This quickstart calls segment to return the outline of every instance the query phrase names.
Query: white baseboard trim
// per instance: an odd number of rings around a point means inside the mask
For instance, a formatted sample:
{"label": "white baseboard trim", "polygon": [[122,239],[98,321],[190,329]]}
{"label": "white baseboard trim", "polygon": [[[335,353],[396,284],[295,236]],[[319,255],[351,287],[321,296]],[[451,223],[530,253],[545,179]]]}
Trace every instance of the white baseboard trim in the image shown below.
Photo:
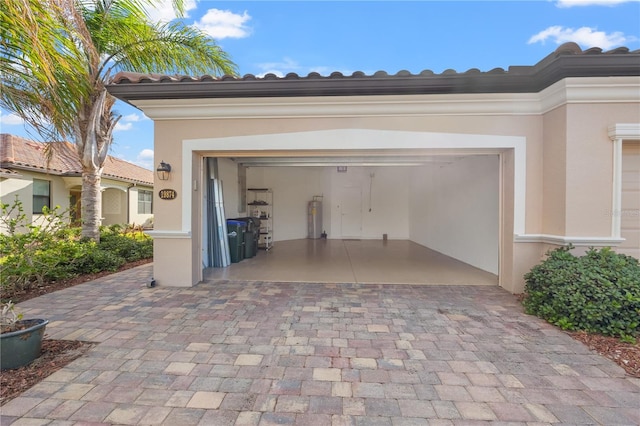
{"label": "white baseboard trim", "polygon": [[616,247],[625,240],[624,238],[606,237],[579,237],[563,236],[544,234],[525,234],[521,235],[516,235],[513,242],[520,243],[543,243],[557,245],[565,245],[572,244],[577,247],[581,246],[584,247]]}
{"label": "white baseboard trim", "polygon": [[154,238],[163,239],[191,239],[191,231],[174,231],[166,230],[168,231],[158,230],[151,230],[149,231],[145,231],[146,234]]}

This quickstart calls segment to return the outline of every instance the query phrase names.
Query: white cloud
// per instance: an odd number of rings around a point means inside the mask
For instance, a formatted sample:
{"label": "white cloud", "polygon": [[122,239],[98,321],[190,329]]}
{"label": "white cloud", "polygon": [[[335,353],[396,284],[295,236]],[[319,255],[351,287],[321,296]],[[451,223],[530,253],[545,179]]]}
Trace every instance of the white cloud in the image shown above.
{"label": "white cloud", "polygon": [[539,43],[544,43],[549,40],[557,44],[561,44],[567,42],[574,42],[584,48],[599,47],[606,50],[615,47],[623,45],[628,42],[635,41],[636,37],[630,36],[626,36],[621,32],[608,33],[588,27],[582,27],[577,29],[558,26],[551,26],[528,39],[528,44]]}
{"label": "white cloud", "polygon": [[0,111],[0,124],[5,125],[24,125],[24,120],[15,114],[11,113],[6,113],[2,111]]}
{"label": "white cloud", "polygon": [[560,8],[568,8],[576,6],[614,6],[619,4],[628,2],[633,1],[639,1],[637,0],[558,0],[556,5]]}
{"label": "white cloud", "polygon": [[144,149],[138,153],[136,160],[133,163],[142,167],[150,170],[154,170],[154,151],[150,149]]}
{"label": "white cloud", "polygon": [[146,116],[144,116],[140,114],[133,113],[122,117],[121,121],[127,122],[129,123],[134,122],[138,122],[146,119]]}
{"label": "white cloud", "polygon": [[123,123],[122,120],[117,123],[114,129],[114,132],[123,131],[127,131],[132,129],[133,128],[133,124],[129,122],[130,123]]}
{"label": "white cloud", "polygon": [[[172,0],[161,0],[154,8],[148,7],[147,12],[151,21],[157,23],[166,23],[178,18],[172,5],[173,4]],[[196,0],[185,0],[184,3],[185,10],[184,17],[188,17],[188,12],[197,8]]]}
{"label": "white cloud", "polygon": [[144,149],[138,154],[137,159],[140,160],[148,160],[153,161],[154,155],[154,151],[151,149]]}
{"label": "white cloud", "polygon": [[147,117],[141,114],[131,113],[133,114],[123,115],[116,125],[113,131],[126,131],[134,129],[133,123],[143,121],[149,119]]}
{"label": "white cloud", "polygon": [[[292,72],[297,74],[300,76],[305,76],[312,72],[316,72],[323,76],[327,76],[333,72],[339,70],[325,66],[305,66],[301,65],[296,61],[290,58],[286,57],[280,62],[272,62],[256,64],[256,67],[262,70],[256,77],[261,78],[270,73],[282,78],[287,74]],[[353,71],[340,71],[345,75],[350,75]]]}
{"label": "white cloud", "polygon": [[202,18],[194,23],[194,26],[216,39],[219,40],[226,38],[244,38],[250,36],[251,30],[246,24],[252,17],[245,11],[241,14],[237,14],[227,10],[209,9]]}
{"label": "white cloud", "polygon": [[263,77],[267,74],[273,74],[279,77],[283,77],[287,74],[291,72],[300,73],[301,66],[295,61],[289,58],[285,58],[280,62],[275,62],[263,63],[257,64],[257,67],[263,71],[255,77]]}

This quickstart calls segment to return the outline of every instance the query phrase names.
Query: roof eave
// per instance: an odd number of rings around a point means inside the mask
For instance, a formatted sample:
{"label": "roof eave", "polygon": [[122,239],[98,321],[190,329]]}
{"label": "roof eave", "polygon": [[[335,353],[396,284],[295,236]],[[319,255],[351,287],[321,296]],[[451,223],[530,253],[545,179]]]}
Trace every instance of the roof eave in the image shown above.
{"label": "roof eave", "polygon": [[500,69],[488,72],[473,70],[463,73],[447,72],[440,74],[398,75],[377,74],[372,76],[344,76],[292,78],[235,79],[207,80],[158,81],[144,80],[136,82],[120,82],[106,87],[111,94],[125,101],[171,99],[285,97],[395,95],[453,94],[472,93],[536,93],[565,78],[574,77],[640,76],[640,52],[618,54],[584,54],[578,55],[557,53],[544,59],[534,66],[511,66],[507,72]]}

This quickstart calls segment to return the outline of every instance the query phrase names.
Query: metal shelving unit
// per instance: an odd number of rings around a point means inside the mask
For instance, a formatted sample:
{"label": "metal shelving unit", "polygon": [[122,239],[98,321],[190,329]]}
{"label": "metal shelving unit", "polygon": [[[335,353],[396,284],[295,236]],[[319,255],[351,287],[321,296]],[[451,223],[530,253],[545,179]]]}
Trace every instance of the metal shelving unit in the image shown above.
{"label": "metal shelving unit", "polygon": [[269,251],[273,246],[273,191],[268,188],[247,188],[247,215],[260,219],[260,234],[258,243],[258,247]]}

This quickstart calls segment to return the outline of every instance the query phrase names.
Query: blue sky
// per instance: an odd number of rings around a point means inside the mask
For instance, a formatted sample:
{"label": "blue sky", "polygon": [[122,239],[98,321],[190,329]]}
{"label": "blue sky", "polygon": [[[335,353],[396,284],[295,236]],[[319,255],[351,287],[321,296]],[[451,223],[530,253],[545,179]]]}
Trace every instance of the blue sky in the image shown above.
{"label": "blue sky", "polygon": [[[370,74],[380,70],[393,74],[405,69],[415,74],[427,69],[437,73],[450,69],[462,72],[475,67],[485,72],[498,67],[506,69],[512,65],[533,65],[555,50],[559,44],[569,41],[576,42],[584,49],[596,46],[608,50],[622,46],[635,50],[640,49],[640,0],[446,1],[208,1],[186,0],[188,11],[184,22],[198,27],[213,36],[238,66],[241,75],[250,74],[261,76],[269,72],[284,76],[291,71],[303,76],[315,71],[325,76],[337,70],[348,76],[357,70]],[[114,109],[123,116],[116,130],[111,155],[153,170],[153,123],[138,110],[119,101]],[[0,116],[0,132],[29,137],[19,120],[5,110]],[[168,4],[149,13],[154,20],[165,21],[175,18]]]}

